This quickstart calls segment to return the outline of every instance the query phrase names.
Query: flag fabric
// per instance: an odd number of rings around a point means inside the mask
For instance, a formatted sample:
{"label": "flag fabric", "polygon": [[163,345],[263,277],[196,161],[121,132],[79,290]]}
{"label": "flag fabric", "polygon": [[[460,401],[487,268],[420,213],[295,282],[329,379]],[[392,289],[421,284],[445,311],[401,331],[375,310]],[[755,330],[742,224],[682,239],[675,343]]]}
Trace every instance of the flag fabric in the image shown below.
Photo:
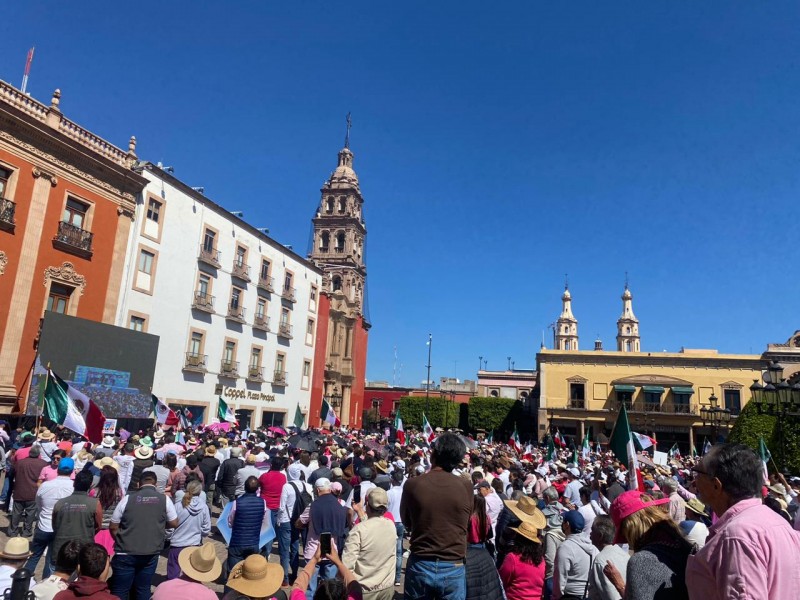
{"label": "flag fabric", "polygon": [[639,489],[640,491],[644,491],[643,486],[640,486],[638,470],[639,471],[634,442],[627,415],[627,411],[624,404],[622,404],[612,434],[609,444],[609,447],[617,459],[628,466],[629,490]]}
{"label": "flag fabric", "polygon": [[486,439],[487,443],[492,444],[493,442],[493,430],[491,430],[487,438]]}
{"label": "flag fabric", "polygon": [[45,405],[49,418],[74,432],[83,436],[93,443],[100,443],[103,438],[103,428],[105,421],[105,417],[99,407],[80,391],[67,383],[55,374],[52,370],[48,369],[46,385],[43,392]]}
{"label": "flag fabric", "polygon": [[545,460],[550,463],[554,462],[556,455],[555,447],[553,438],[551,435],[548,439],[547,454],[546,452]]}
{"label": "flag fabric", "polygon": [[523,455],[522,458],[528,460],[532,460],[533,458],[533,448],[532,446],[529,442],[525,447],[523,451]]}
{"label": "flag fabric", "polygon": [[556,433],[553,439],[556,446],[560,448],[564,448],[566,445],[566,443],[563,437],[560,433],[558,429],[556,429]]}
{"label": "flag fabric", "polygon": [[294,424],[297,429],[302,429],[305,420],[302,412],[298,404],[296,408],[294,419]]}
{"label": "flag fabric", "polygon": [[237,422],[233,409],[227,405],[227,404],[220,395],[218,398],[218,417],[221,422],[224,421],[235,423]]}
{"label": "flag fabric", "polygon": [[708,439],[706,438],[704,443],[703,450],[703,455],[707,454],[711,449],[712,445]]}
{"label": "flag fabric", "polygon": [[179,426],[183,429],[190,429],[192,425],[191,420],[192,414],[187,407],[183,409],[178,411]]}
{"label": "flag fabric", "polygon": [[423,412],[423,434],[425,438],[428,443],[432,442],[435,436],[435,433],[425,414]]}
{"label": "flag fabric", "polygon": [[401,445],[405,445],[405,435],[403,422],[401,416],[399,409],[396,413],[394,425],[395,427],[397,440]]}
{"label": "flag fabric", "polygon": [[587,429],[584,439],[582,444],[581,455],[584,460],[588,460],[590,452],[590,443],[589,439],[590,435],[590,431]]}
{"label": "flag fabric", "polygon": [[759,447],[758,452],[760,457],[762,461],[764,473],[764,479],[767,484],[769,482],[768,463],[771,459],[771,454],[765,442],[764,441],[763,437],[759,437]]}
{"label": "flag fabric", "polygon": [[642,434],[635,432],[631,432],[642,451],[650,447],[655,445],[656,442],[655,439],[644,434]]}
{"label": "flag fabric", "polygon": [[679,448],[676,442],[668,452],[669,458],[675,458],[680,459],[681,456]]}
{"label": "flag fabric", "polygon": [[697,458],[698,456],[697,448],[695,447],[693,447],[691,453],[693,458]]}
{"label": "flag fabric", "polygon": [[521,448],[519,437],[517,430],[516,425],[514,431],[509,441],[509,445],[511,445],[518,452],[520,452]]}
{"label": "flag fabric", "polygon": [[321,417],[322,421],[327,423],[333,426],[340,426],[341,422],[330,403],[327,400],[323,399],[322,407],[321,412]]}
{"label": "flag fabric", "polygon": [[151,393],[151,398],[153,405],[153,411],[156,421],[161,424],[169,426],[179,425],[179,419],[177,413],[171,409],[162,401],[158,397]]}

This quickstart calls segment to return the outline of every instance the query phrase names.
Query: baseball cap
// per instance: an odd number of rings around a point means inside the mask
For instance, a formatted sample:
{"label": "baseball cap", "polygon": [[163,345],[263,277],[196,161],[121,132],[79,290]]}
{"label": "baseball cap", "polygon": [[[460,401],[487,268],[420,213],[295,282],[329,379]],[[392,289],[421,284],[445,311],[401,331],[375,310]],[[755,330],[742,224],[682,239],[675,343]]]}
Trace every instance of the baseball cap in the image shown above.
{"label": "baseball cap", "polygon": [[651,506],[666,504],[670,502],[669,497],[656,500],[647,501],[642,498],[643,494],[637,490],[631,490],[619,495],[612,503],[610,509],[610,515],[616,528],[616,532],[614,544],[623,543],[621,532],[621,524],[624,519],[638,511]]}
{"label": "baseball cap", "polygon": [[580,512],[574,510],[565,512],[563,516],[563,521],[569,523],[572,533],[578,533],[582,532],[585,526],[585,520],[583,516]]}
{"label": "baseball cap", "polygon": [[388,494],[381,488],[374,488],[368,491],[367,500],[370,507],[374,509],[383,508],[388,508]]}
{"label": "baseball cap", "polygon": [[569,469],[568,470],[568,471],[572,476],[576,478],[580,478],[581,474],[579,470],[577,468],[573,467]]}
{"label": "baseball cap", "polygon": [[74,469],[74,459],[67,457],[63,457],[59,462],[57,472],[71,473]]}

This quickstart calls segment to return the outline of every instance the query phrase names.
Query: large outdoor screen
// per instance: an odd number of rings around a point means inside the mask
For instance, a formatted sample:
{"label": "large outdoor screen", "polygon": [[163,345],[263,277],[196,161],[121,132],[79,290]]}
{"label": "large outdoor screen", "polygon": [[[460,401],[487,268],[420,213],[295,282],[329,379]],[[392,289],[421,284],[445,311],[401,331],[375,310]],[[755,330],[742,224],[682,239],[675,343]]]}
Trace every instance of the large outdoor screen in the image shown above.
{"label": "large outdoor screen", "polygon": [[48,364],[58,376],[83,392],[99,406],[107,418],[123,419],[130,418],[147,418],[152,411],[151,392],[160,337],[154,335],[47,311],[43,322],[38,356],[34,370],[26,412],[30,415],[37,415],[40,409],[40,386],[43,382]]}

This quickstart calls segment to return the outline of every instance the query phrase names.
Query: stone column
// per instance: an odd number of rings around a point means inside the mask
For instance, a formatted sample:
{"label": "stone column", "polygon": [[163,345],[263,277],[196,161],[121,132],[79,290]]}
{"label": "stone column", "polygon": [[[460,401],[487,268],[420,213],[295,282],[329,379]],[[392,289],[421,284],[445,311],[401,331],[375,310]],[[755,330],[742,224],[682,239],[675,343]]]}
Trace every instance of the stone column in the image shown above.
{"label": "stone column", "polygon": [[689,443],[690,447],[689,450],[689,454],[691,457],[694,453],[695,447],[694,433],[693,426],[690,425],[689,430]]}
{"label": "stone column", "polygon": [[32,171],[35,182],[27,217],[27,223],[23,236],[18,268],[11,298],[8,306],[7,325],[0,349],[0,402],[16,401],[18,393],[14,382],[17,364],[22,343],[23,329],[29,314],[37,314],[41,307],[30,306],[31,293],[35,278],[35,268],[41,242],[45,217],[50,191],[58,182],[55,175],[35,166]]}
{"label": "stone column", "polygon": [[580,439],[580,443],[582,444],[585,437],[585,420],[581,419],[579,422]]}
{"label": "stone column", "polygon": [[[120,296],[120,291],[125,264],[126,254],[131,226],[134,215],[131,211],[120,207],[117,212],[119,217],[116,232],[112,261],[109,275],[102,320],[108,324],[115,324],[116,315]],[[122,326],[128,326],[123,321]]]}

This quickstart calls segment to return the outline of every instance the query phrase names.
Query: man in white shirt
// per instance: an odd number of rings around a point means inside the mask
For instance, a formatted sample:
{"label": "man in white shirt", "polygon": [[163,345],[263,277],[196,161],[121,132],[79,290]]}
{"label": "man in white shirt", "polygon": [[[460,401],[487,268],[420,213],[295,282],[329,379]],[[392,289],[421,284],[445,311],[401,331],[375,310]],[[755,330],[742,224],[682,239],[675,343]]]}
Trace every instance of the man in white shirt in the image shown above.
{"label": "man in white shirt", "polygon": [[572,467],[566,471],[569,481],[563,494],[564,498],[571,503],[577,508],[581,507],[583,504],[580,497],[580,488],[584,485],[580,480],[581,473],[576,467]]}
{"label": "man in white shirt", "polygon": [[313,491],[310,485],[305,482],[305,474],[303,464],[296,462],[288,466],[286,471],[287,481],[283,486],[280,499],[278,519],[278,530],[275,534],[278,538],[280,559],[286,579],[284,583],[288,583],[290,578],[295,580],[299,567],[299,547],[300,531],[295,526],[291,519],[298,497],[305,490],[313,499]]}
{"label": "man in white shirt", "polygon": [[389,519],[383,518],[389,504],[387,492],[380,488],[374,487],[368,492],[364,503],[365,510],[361,510],[361,505],[356,505],[361,522],[353,527],[348,537],[341,558],[344,565],[353,572],[364,591],[364,598],[376,598],[393,597],[392,585],[395,580],[395,557],[393,551],[396,545],[395,528]]}
{"label": "man in white shirt", "polygon": [[134,467],[133,462],[135,458],[133,455],[135,448],[132,443],[126,443],[120,454],[113,456],[113,459],[120,465],[118,470],[119,476],[120,486],[122,490],[127,491],[132,477]]}
{"label": "man in white shirt", "polygon": [[402,560],[404,550],[403,543],[405,528],[401,518],[400,507],[403,492],[404,474],[404,469],[398,468],[391,473],[392,482],[392,486],[387,493],[388,499],[388,506],[387,510],[394,518],[397,537],[396,552],[395,586],[399,586],[401,578]]}
{"label": "man in white shirt", "polygon": [[491,485],[486,480],[482,480],[477,486],[477,491],[485,498],[487,513],[491,522],[493,532],[493,536],[496,529],[499,516],[503,510],[504,505],[502,500],[497,494]]}
{"label": "man in white shirt", "polygon": [[73,458],[64,457],[59,461],[56,478],[45,482],[38,488],[35,501],[38,512],[38,520],[32,542],[32,554],[26,563],[26,568],[33,573],[45,549],[48,551],[43,570],[43,576],[46,580],[54,569],[54,558],[52,548],[52,543],[55,536],[52,524],[53,509],[57,501],[71,495],[73,491],[73,482],[71,478],[74,466]]}

